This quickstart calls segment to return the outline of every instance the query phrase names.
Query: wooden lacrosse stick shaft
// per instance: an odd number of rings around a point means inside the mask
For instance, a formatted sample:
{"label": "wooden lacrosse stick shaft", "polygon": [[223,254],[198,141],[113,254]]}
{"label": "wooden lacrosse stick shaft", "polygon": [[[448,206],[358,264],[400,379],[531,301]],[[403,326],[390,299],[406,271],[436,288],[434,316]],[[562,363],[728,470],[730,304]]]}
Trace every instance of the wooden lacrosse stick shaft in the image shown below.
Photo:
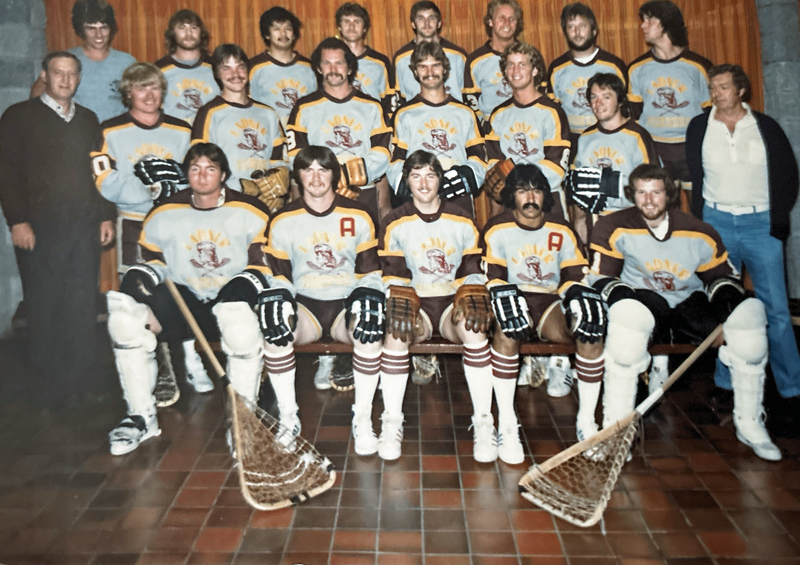
{"label": "wooden lacrosse stick shaft", "polygon": [[185,320],[192,331],[218,376],[223,382],[223,384],[227,385],[228,378],[201,329],[177,288],[172,280],[166,278],[165,283],[174,300],[179,308]]}

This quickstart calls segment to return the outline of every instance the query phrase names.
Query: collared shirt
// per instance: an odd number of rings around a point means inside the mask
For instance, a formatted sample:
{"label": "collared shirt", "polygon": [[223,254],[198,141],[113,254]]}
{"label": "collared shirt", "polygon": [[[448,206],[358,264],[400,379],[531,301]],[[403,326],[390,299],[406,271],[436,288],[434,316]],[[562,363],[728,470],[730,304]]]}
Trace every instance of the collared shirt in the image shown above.
{"label": "collared shirt", "polygon": [[703,196],[707,201],[718,204],[740,206],[756,206],[769,204],[767,157],[765,145],[749,105],[743,104],[747,114],[735,124],[734,131],[730,132],[726,124],[715,118],[717,107],[712,107],[708,122],[708,128],[702,145],[702,160],[704,172]]}
{"label": "collared shirt", "polygon": [[43,92],[40,97],[41,101],[56,112],[64,121],[69,122],[72,120],[75,115],[76,109],[75,102],[71,99],[69,109],[65,115],[63,106],[45,92]]}

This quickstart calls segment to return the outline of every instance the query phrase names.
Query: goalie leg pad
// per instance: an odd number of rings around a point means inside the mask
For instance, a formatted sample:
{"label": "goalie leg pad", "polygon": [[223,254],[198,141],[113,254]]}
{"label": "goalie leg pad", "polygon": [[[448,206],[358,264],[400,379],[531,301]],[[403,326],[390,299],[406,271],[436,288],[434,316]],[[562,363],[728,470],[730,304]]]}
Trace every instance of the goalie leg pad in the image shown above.
{"label": "goalie leg pad", "polygon": [[[722,347],[731,352],[732,358],[741,359],[748,364],[753,365],[765,364],[768,352],[767,325],[766,311],[762,302],[755,298],[748,298],[735,308],[723,325],[723,333],[727,345]],[[720,357],[724,357],[721,348]]]}
{"label": "goalie leg pad", "polygon": [[109,334],[114,344],[115,348],[126,349],[142,347],[149,351],[154,351],[156,347],[156,337],[147,327],[149,319],[149,311],[147,306],[138,302],[129,295],[114,291],[108,291],[107,296],[108,310],[109,314],[108,323]]}
{"label": "goalie leg pad", "polygon": [[243,302],[232,302],[230,303],[219,303],[213,307],[212,311],[216,317],[221,336],[221,345],[223,350],[228,356],[227,370],[228,376],[235,390],[246,399],[253,402],[257,399],[260,382],[262,347],[263,339],[257,317],[248,304]]}

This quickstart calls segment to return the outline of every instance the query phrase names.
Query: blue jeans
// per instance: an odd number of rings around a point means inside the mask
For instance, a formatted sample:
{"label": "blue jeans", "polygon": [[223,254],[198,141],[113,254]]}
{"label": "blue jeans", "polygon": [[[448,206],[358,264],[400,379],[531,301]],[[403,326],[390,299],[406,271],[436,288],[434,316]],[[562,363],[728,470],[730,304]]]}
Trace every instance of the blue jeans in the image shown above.
{"label": "blue jeans", "polygon": [[[704,206],[703,219],[718,231],[729,254],[729,259],[736,269],[741,270],[743,262],[751,278],[756,296],[765,306],[768,324],[769,360],[779,393],[784,398],[800,395],[800,358],[789,313],[784,271],[783,242],[769,235],[770,220],[769,212],[735,215]],[[731,391],[730,371],[726,366],[717,360],[715,385]]]}

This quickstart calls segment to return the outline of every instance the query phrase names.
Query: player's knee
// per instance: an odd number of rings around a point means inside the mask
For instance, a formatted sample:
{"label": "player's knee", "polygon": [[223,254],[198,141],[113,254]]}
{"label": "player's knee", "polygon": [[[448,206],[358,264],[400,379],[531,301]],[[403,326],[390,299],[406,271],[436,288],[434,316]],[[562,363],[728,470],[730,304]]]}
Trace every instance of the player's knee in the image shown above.
{"label": "player's knee", "polygon": [[767,320],[764,305],[757,298],[748,298],[736,307],[723,325],[723,332],[727,346],[728,354],[732,354],[750,364],[760,364],[767,356],[768,351],[767,326]]}
{"label": "player's knee", "polygon": [[251,357],[261,353],[263,339],[256,315],[246,302],[226,302],[215,305],[212,310],[217,320],[221,336],[221,343],[223,350],[226,354],[241,357]]}
{"label": "player's knee", "polygon": [[510,356],[517,354],[520,346],[520,341],[509,337],[504,334],[498,325],[496,325],[493,335],[492,342],[492,346],[494,350],[503,355]]}
{"label": "player's knee", "polygon": [[632,365],[640,362],[647,357],[647,345],[655,324],[655,320],[650,310],[638,301],[631,299],[624,299],[617,302],[608,309],[608,330],[605,345],[605,351],[618,362],[625,365]]}
{"label": "player's knee", "polygon": [[585,359],[597,359],[602,355],[604,348],[604,342],[603,340],[593,343],[589,343],[578,339],[576,342],[576,353]]}
{"label": "player's knee", "polygon": [[149,351],[155,351],[157,341],[155,335],[148,328],[149,310],[147,306],[137,302],[129,295],[109,290],[107,297],[109,315],[108,320],[108,328],[109,334],[116,348],[127,349],[142,347]]}

